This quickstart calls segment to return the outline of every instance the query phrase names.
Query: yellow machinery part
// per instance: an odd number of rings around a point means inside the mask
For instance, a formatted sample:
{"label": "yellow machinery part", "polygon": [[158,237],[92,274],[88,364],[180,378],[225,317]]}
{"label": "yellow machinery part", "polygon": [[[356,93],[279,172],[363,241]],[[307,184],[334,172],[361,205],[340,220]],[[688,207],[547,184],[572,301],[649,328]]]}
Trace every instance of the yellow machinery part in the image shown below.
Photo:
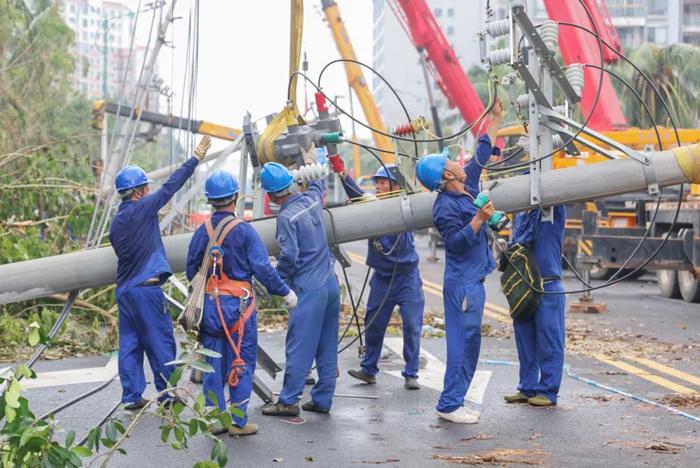
{"label": "yellow machinery part", "polygon": [[[358,64],[350,62],[343,62],[348,82],[357,97],[369,126],[387,134],[387,130],[380,113],[361,68]],[[356,60],[355,52],[336,2],[324,2],[323,7],[326,19],[341,58]],[[390,138],[377,132],[372,132],[373,139],[377,147],[389,153],[382,152],[378,153],[384,163],[395,163],[393,143]]]}
{"label": "yellow machinery part", "polygon": [[[298,110],[296,103],[296,93],[297,75],[291,78],[289,100],[281,112],[276,115],[263,131],[258,143],[257,151],[259,160],[263,163],[276,161],[277,159],[274,153],[274,140],[280,135],[286,132],[289,125],[298,124],[302,125],[305,123]],[[289,78],[298,71],[300,62],[303,31],[303,0],[291,0],[289,72]]]}

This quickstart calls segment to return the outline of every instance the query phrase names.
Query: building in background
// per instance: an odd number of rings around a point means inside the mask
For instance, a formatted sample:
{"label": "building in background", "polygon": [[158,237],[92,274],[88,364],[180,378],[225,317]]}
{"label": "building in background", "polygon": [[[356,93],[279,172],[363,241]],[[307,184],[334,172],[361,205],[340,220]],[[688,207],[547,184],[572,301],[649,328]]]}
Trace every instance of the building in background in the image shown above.
{"label": "building in background", "polygon": [[[139,73],[147,51],[145,43],[137,38],[134,42],[130,62],[129,52],[136,14],[128,8],[126,1],[114,0],[66,0],[60,3],[61,14],[65,22],[75,32],[75,42],[74,46],[75,66],[73,81],[76,89],[90,99],[107,98],[113,100],[121,98],[122,102],[128,102],[132,96],[139,79]],[[158,92],[149,92],[144,107],[151,110],[158,110]]]}
{"label": "building in background", "polygon": [[[373,32],[374,36],[373,55],[373,65],[396,90],[413,118],[419,115],[429,116],[430,112],[423,72],[419,62],[419,56],[408,35],[395,16],[386,0],[373,0]],[[473,65],[480,63],[478,40],[475,35],[482,25],[484,9],[480,7],[486,0],[428,0],[429,4],[437,21],[445,35],[452,45],[462,66],[466,70]],[[379,77],[373,76],[372,81],[373,93],[387,125],[392,128],[406,122],[406,117],[397,99]],[[434,94],[440,108],[447,108],[444,97],[431,81],[434,90]],[[449,109],[450,115],[458,111]]]}
{"label": "building in background", "polygon": [[[700,0],[607,0],[607,6],[624,48],[629,49],[639,47],[642,43],[649,42],[662,46],[678,43],[700,44]],[[426,89],[418,54],[386,0],[373,0],[373,65],[396,90],[412,117],[430,115]],[[460,62],[465,71],[480,63],[479,45],[476,33],[483,28],[486,0],[427,0],[444,34],[451,43]],[[406,121],[406,117],[398,101],[382,80],[375,75],[372,79],[373,93],[387,125],[392,128]],[[457,109],[449,107],[442,93],[431,83],[441,119],[447,131],[458,131],[464,124]],[[528,13],[536,24],[549,18],[543,0],[527,0]],[[506,17],[509,2],[505,0],[491,0],[490,4],[496,20]]]}
{"label": "building in background", "polygon": [[[623,46],[627,49],[635,48],[646,42],[662,46],[680,43],[700,45],[700,0],[605,0],[613,24],[617,30]],[[528,10],[535,19],[542,20],[548,18],[542,0],[528,0]],[[602,4],[603,0],[596,0]]]}

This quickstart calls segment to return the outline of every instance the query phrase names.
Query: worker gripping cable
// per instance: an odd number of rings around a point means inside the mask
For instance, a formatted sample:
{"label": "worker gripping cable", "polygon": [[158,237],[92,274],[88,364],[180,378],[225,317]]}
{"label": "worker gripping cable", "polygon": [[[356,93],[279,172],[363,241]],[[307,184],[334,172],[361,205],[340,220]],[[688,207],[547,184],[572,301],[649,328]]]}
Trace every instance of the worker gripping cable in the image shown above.
{"label": "worker gripping cable", "polygon": [[[192,157],[173,173],[160,189],[150,194],[148,184],[152,182],[139,166],[128,166],[119,171],[115,179],[115,187],[122,200],[111,226],[109,239],[118,259],[116,296],[119,312],[119,352],[118,365],[124,408],[131,410],[142,408],[146,403],[142,396],[146,386],[143,364],[144,351],[147,356],[158,392],[163,392],[167,387],[167,380],[175,367],[165,364],[175,360],[176,346],[173,334],[173,325],[161,286],[172,274],[164,249],[159,226],[158,213],[193,174],[198,163],[204,158],[211,144],[210,137],[204,137],[197,146]],[[160,398],[165,404],[171,404],[176,397],[163,394]]]}
{"label": "worker gripping cable", "polygon": [[[276,238],[281,248],[277,268],[280,275],[298,295],[299,301],[296,310],[290,312],[286,340],[286,360],[283,386],[277,402],[265,405],[262,411],[264,415],[277,416],[297,416],[300,411],[298,400],[302,395],[305,382],[313,361],[316,361],[318,380],[311,390],[311,399],[302,406],[303,410],[324,413],[329,413],[336,384],[340,297],[338,282],[333,270],[334,260],[329,250],[323,218],[323,198],[326,184],[323,179],[310,181],[305,191],[300,193],[290,171],[280,163],[270,162],[265,164],[260,176],[262,188],[280,208],[277,220]],[[313,146],[302,156],[306,164],[316,163],[316,152]]]}
{"label": "worker gripping cable", "polygon": [[482,169],[493,154],[500,154],[499,149],[493,145],[498,127],[503,117],[504,107],[501,100],[497,99],[494,104],[487,132],[481,136],[473,159],[463,168],[455,162],[448,160],[447,153],[427,155],[417,163],[416,175],[422,184],[431,191],[439,191],[433,209],[433,222],[445,241],[446,259],[443,294],[447,348],[447,359],[443,390],[436,408],[438,416],[449,421],[466,424],[478,422],[480,413],[464,408],[464,399],[474,374],[479,357],[481,338],[481,325],[485,300],[484,280],[487,275],[495,269],[495,263],[489,247],[487,231],[489,221],[496,211],[490,201],[478,209],[474,202],[478,196],[479,181]]}
{"label": "worker gripping cable", "polygon": [[[370,290],[365,318],[365,328],[366,351],[359,370],[348,370],[349,375],[368,384],[375,384],[383,341],[392,312],[397,305],[400,309],[403,331],[403,353],[405,364],[402,374],[405,380],[404,387],[411,390],[419,389],[418,379],[420,343],[425,302],[418,265],[419,259],[415,246],[413,232],[406,232],[369,239],[366,264],[374,270],[370,283]],[[394,173],[398,168],[393,165],[379,167],[373,178],[377,194],[388,193],[398,188],[398,183]],[[366,195],[348,174],[343,170],[342,182],[348,197],[352,199]]]}
{"label": "worker gripping cable", "polygon": [[[520,244],[532,250],[544,284],[544,290],[549,294],[543,294],[537,307],[534,312],[515,319],[513,323],[517,350],[520,364],[518,392],[504,397],[507,403],[529,403],[535,406],[549,406],[556,405],[564,365],[565,311],[566,300],[561,280],[561,259],[566,219],[566,209],[562,205],[554,207],[553,221],[542,221],[542,209],[536,209],[516,215],[513,226],[512,244]],[[503,268],[505,260],[502,255],[498,265]]]}
{"label": "worker gripping cable", "polygon": [[[222,412],[226,409],[224,390],[228,385],[229,393],[228,402],[242,411],[243,415],[232,415],[232,424],[228,431],[230,436],[243,436],[257,433],[258,425],[248,422],[248,405],[251,395],[256,362],[257,340],[257,319],[252,283],[253,276],[272,294],[284,297],[286,305],[290,310],[296,306],[297,297],[279,276],[270,263],[268,252],[255,229],[235,216],[239,185],[234,176],[227,171],[217,170],[208,177],[205,183],[205,195],[215,210],[211,219],[197,229],[190,242],[187,260],[187,277],[191,282],[201,267],[206,269],[207,281],[200,337],[203,346],[220,354],[220,358],[206,357],[207,361],[215,371],[204,375],[203,388],[207,406],[217,405]],[[210,429],[213,434],[226,433],[226,427],[217,426]],[[216,397],[216,402],[211,400],[210,393]]]}

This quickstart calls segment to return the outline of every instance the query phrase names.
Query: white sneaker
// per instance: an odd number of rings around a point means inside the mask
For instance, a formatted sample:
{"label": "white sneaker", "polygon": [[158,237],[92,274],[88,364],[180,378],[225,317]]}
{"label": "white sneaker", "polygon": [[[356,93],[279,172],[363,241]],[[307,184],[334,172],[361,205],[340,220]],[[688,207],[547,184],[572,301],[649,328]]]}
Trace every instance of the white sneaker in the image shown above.
{"label": "white sneaker", "polygon": [[475,424],[479,422],[480,415],[477,411],[470,410],[464,407],[461,407],[456,410],[452,412],[447,413],[436,411],[437,415],[441,418],[454,423],[463,424]]}

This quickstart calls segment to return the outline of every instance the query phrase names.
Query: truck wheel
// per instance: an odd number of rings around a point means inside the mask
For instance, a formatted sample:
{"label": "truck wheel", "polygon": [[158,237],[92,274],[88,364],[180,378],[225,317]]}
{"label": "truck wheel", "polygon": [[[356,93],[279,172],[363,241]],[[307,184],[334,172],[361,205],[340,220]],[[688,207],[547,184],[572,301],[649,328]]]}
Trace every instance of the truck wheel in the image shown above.
{"label": "truck wheel", "polygon": [[681,292],[679,286],[678,276],[676,270],[657,270],[656,275],[659,289],[662,296],[669,298],[677,299],[681,298]]}
{"label": "truck wheel", "polygon": [[695,277],[694,273],[691,271],[678,271],[678,282],[681,295],[686,302],[700,302],[700,282]]}

